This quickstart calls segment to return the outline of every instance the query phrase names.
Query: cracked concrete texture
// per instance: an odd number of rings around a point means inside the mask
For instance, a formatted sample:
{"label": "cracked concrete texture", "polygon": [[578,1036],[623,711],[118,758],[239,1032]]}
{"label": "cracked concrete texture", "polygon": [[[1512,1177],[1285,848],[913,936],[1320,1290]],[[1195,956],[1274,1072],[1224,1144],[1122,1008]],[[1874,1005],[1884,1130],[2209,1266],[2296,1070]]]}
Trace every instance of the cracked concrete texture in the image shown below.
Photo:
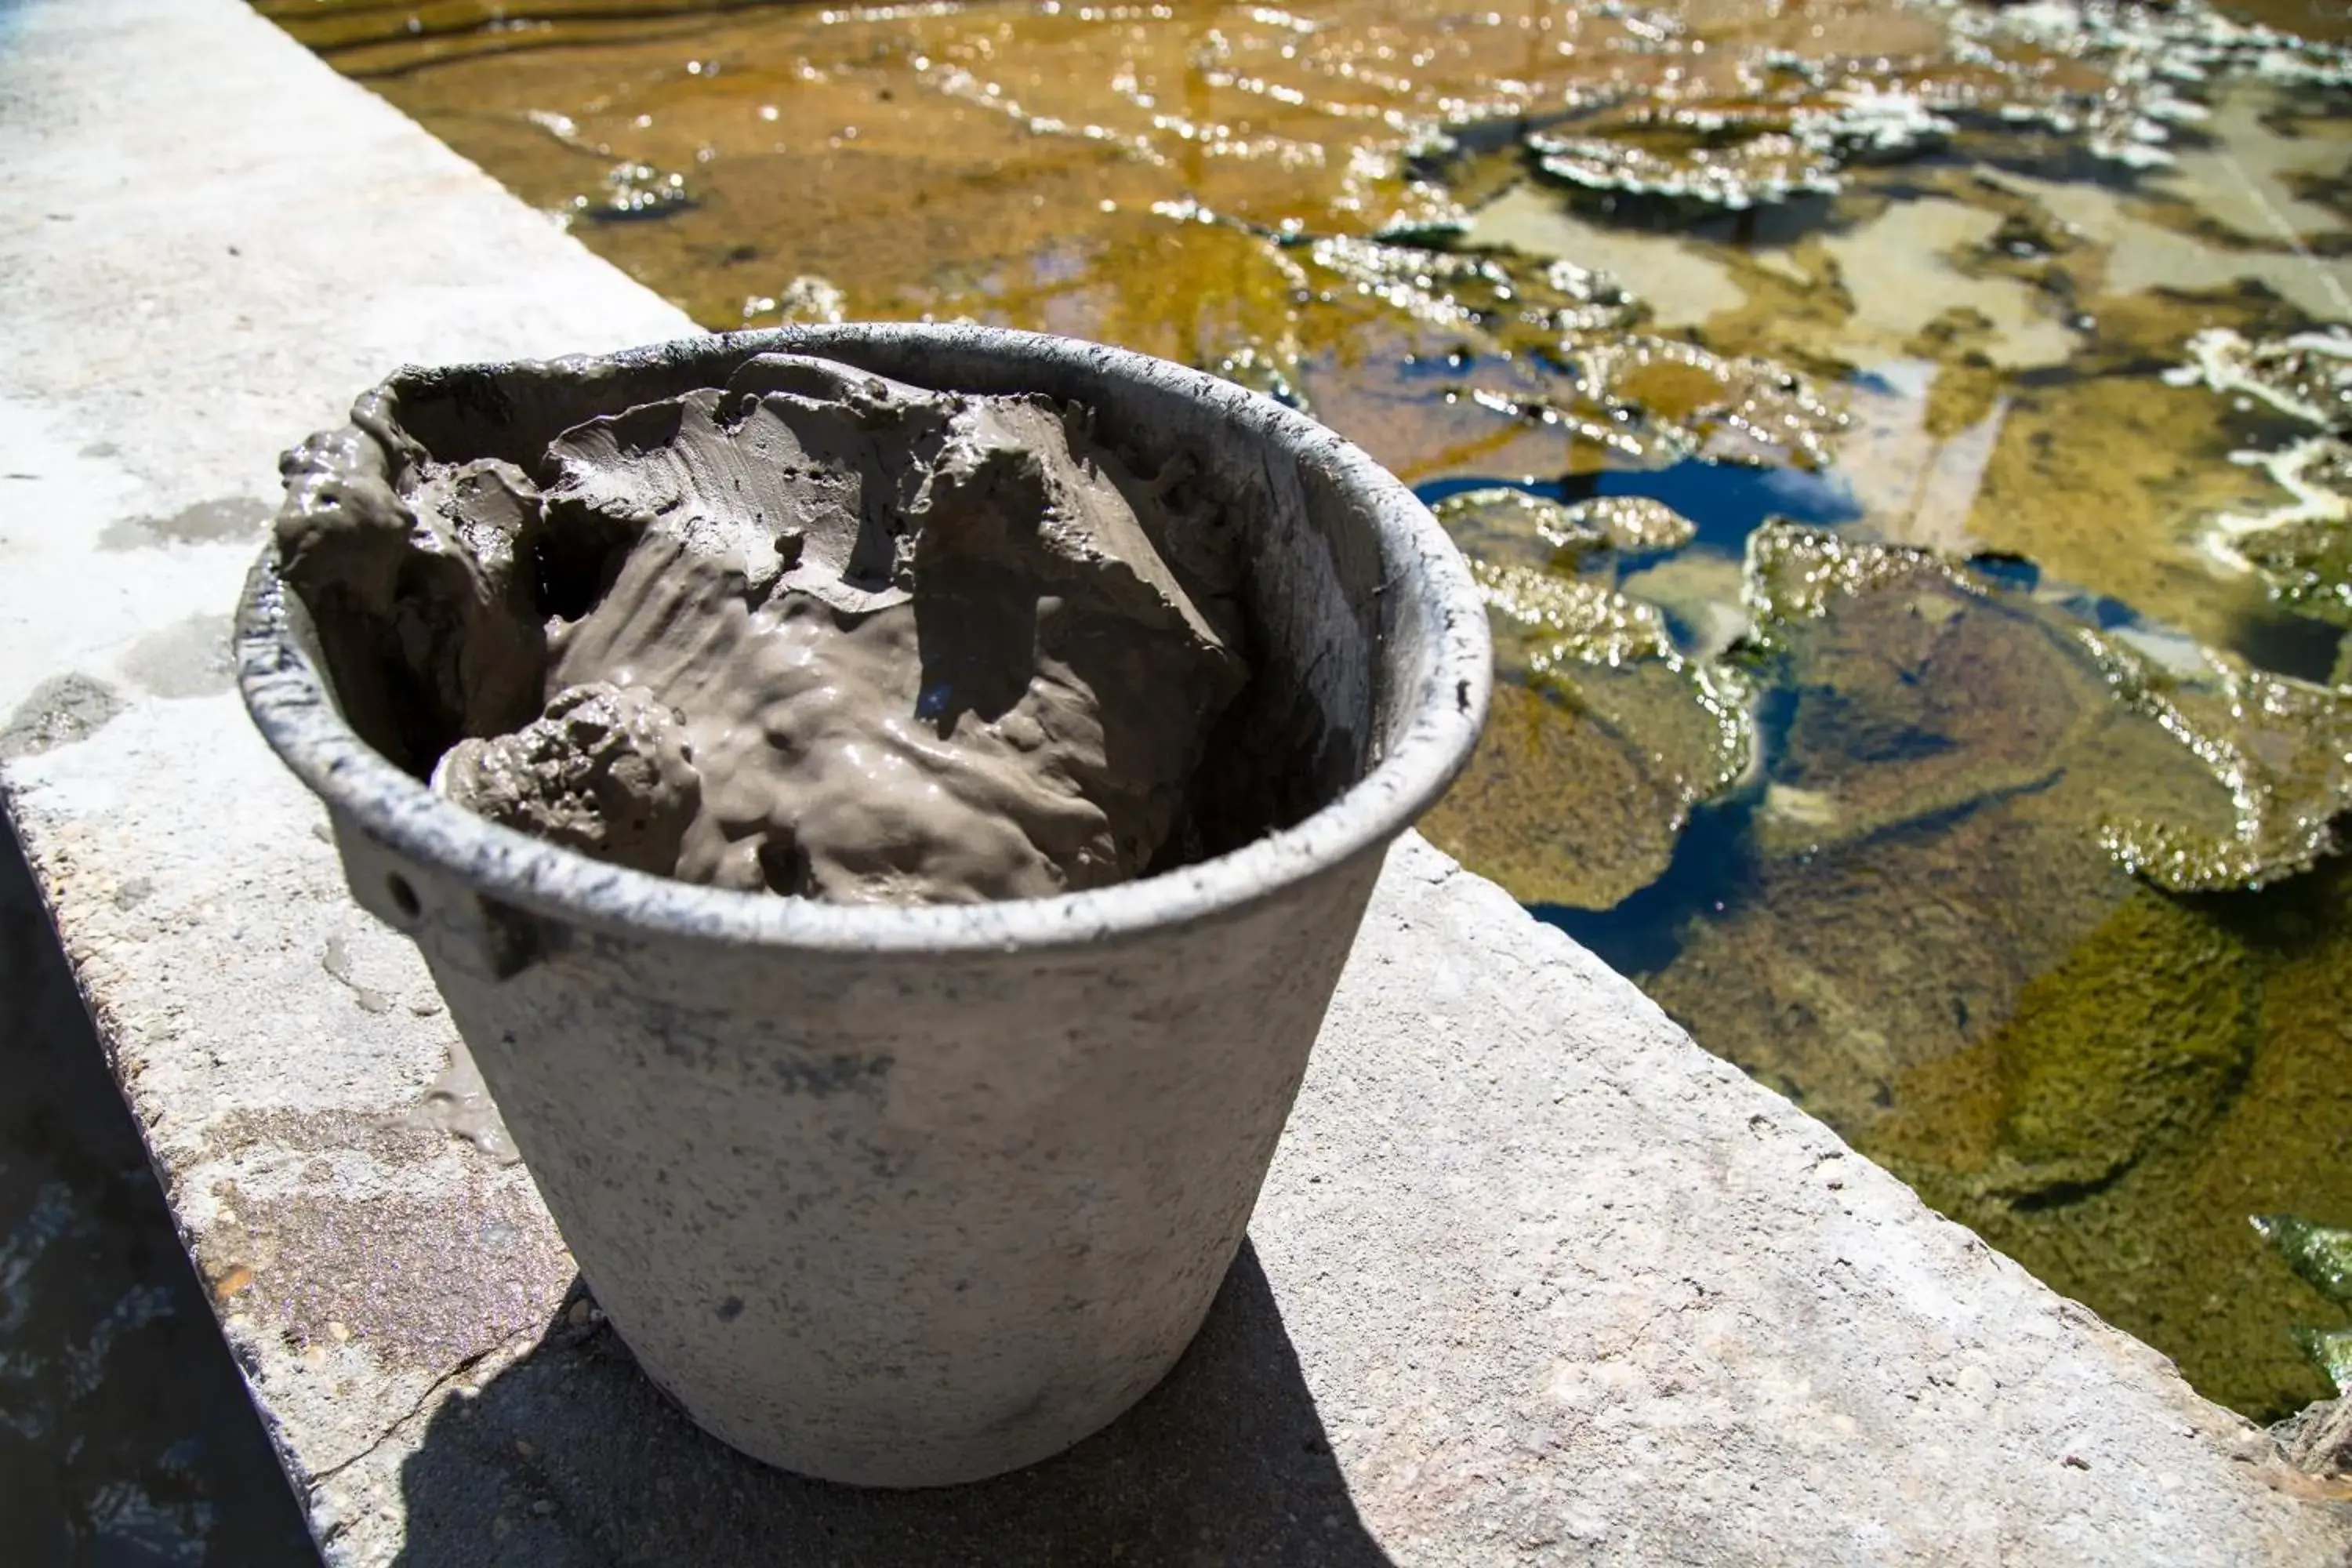
{"label": "cracked concrete texture", "polygon": [[[20,220],[0,233],[13,329],[0,342],[0,436],[15,474],[0,490],[0,714],[49,691],[107,692],[0,763],[12,813],[236,1353],[332,1561],[352,1563],[1097,1560],[1478,1563],[1496,1561],[2342,1562],[2352,1542],[2340,1510],[2276,1462],[2264,1437],[2193,1395],[2158,1356],[2037,1286],[1779,1099],[1704,1054],[1621,979],[1416,839],[1393,857],[1235,1271],[1199,1346],[1139,1411],[1064,1458],[997,1484],[912,1497],[845,1491],[758,1469],[697,1435],[644,1382],[574,1283],[528,1176],[420,1116],[453,1040],[414,953],[351,906],[314,805],[261,748],[230,692],[154,676],[153,640],[230,608],[252,544],[241,526],[156,528],[145,520],[237,515],[290,438],[324,425],[394,363],[604,348],[688,331],[684,318],[583,251],[367,94],[339,80],[234,0],[26,0],[0,14],[0,186]],[[302,153],[336,147],[332,183]]]}

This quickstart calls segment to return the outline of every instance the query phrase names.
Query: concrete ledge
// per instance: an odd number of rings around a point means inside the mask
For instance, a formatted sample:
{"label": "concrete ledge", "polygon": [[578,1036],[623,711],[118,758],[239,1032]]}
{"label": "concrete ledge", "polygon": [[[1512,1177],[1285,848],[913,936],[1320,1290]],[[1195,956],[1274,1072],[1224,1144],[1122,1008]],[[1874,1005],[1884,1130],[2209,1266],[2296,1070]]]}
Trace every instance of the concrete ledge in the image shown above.
{"label": "concrete ledge", "polygon": [[433,1564],[819,1561],[1561,1561],[2340,1563],[2352,1531],[2246,1424],[2195,1397],[2160,1357],[2037,1285],[1791,1107],[1703,1052],[1620,977],[1416,839],[1393,855],[1252,1228],[1210,1328],[1175,1375],[1128,1420],[1045,1467],[981,1488],[911,1496],[846,1492],[759,1469],[698,1435],[649,1389],[593,1312],[522,1168],[446,1131],[430,1099],[454,1038],[413,952],[349,902],[314,805],[262,750],[228,689],[226,618],[271,497],[275,455],[395,363],[604,348],[688,331],[686,321],[231,0],[21,0],[0,17],[0,265],[9,311],[0,379],[0,778],[58,923],[251,1386],[334,1562]]}

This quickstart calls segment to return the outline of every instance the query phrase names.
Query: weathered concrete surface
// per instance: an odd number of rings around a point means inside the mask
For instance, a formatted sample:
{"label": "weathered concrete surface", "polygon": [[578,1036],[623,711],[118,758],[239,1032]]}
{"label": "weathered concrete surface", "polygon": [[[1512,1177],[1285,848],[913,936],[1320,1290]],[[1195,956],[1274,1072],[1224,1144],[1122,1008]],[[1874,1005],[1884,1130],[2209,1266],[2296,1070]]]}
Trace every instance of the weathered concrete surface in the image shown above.
{"label": "weathered concrete surface", "polygon": [[623,346],[691,330],[680,314],[586,253],[376,99],[340,79],[236,0],[39,0],[0,6],[0,763],[26,847],[236,1348],[297,1468],[314,1477],[362,1452],[469,1355],[540,1326],[570,1273],[524,1172],[494,1164],[412,1114],[446,1058],[447,1025],[412,952],[350,904],[315,805],[259,743],[230,688],[227,618],[275,499],[277,455],[302,433],[341,421],[352,396],[401,363]]}
{"label": "weathered concrete surface", "polygon": [[[395,363],[598,348],[675,333],[683,321],[228,0],[19,0],[0,24],[0,778],[238,1355],[336,1561],[414,1564],[844,1562],[1497,1562],[2340,1563],[2352,1544],[2343,1513],[2276,1463],[2266,1438],[2194,1396],[2157,1355],[2040,1288],[1782,1101],[1704,1054],[1621,980],[1416,840],[1392,858],[1235,1272],[1196,1351],[1132,1416],[1046,1467],[978,1489],[909,1496],[846,1492],[760,1470],[697,1436],[647,1388],[584,1300],[524,1173],[441,1131],[425,1103],[452,1037],[412,953],[349,903],[310,799],[266,755],[209,657],[258,530],[277,451]],[[332,147],[337,183],[320,184],[312,151]]]}

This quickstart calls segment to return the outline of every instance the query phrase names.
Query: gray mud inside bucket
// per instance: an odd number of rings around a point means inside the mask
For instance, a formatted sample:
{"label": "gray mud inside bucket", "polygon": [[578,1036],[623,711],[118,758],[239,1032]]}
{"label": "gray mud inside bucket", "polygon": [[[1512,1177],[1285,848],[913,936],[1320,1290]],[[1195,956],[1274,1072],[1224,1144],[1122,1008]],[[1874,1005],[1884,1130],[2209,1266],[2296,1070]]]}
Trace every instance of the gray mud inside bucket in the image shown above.
{"label": "gray mud inside bucket", "polygon": [[710,384],[758,353],[815,353],[934,390],[1046,394],[1092,407],[1098,438],[1154,468],[1181,455],[1245,533],[1243,603],[1254,678],[1211,739],[1179,864],[1127,885],[1047,900],[884,910],[714,890],[614,868],[491,826],[428,794],[399,733],[353,733],[320,672],[348,682],[331,626],[320,639],[266,556],[250,584],[239,643],[247,702],[279,754],[327,800],[354,894],[417,942],[591,1288],[646,1372],[712,1434],[765,1461],[824,1479],[897,1487],[967,1481],[1044,1458],[1111,1421],[1162,1377],[1197,1330],[1237,1247],[1388,842],[1443,790],[1475,741],[1487,686],[1485,616],[1461,563],[1410,494],[1356,450],[1301,416],[1192,372],[1091,344],[974,329],[849,327],[726,335],[603,359],[404,373],[388,384],[402,428],[436,458],[530,458],[580,420]]}

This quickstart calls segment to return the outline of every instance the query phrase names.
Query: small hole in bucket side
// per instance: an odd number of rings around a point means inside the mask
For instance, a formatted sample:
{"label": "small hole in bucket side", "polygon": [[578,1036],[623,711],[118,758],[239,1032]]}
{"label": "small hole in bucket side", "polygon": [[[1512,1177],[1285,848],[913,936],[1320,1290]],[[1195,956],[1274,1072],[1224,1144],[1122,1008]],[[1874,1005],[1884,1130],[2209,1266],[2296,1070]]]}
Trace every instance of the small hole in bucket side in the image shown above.
{"label": "small hole in bucket side", "polygon": [[394,904],[404,918],[411,920],[417,918],[421,911],[421,902],[410,883],[399,874],[394,873],[387,876],[387,889]]}

